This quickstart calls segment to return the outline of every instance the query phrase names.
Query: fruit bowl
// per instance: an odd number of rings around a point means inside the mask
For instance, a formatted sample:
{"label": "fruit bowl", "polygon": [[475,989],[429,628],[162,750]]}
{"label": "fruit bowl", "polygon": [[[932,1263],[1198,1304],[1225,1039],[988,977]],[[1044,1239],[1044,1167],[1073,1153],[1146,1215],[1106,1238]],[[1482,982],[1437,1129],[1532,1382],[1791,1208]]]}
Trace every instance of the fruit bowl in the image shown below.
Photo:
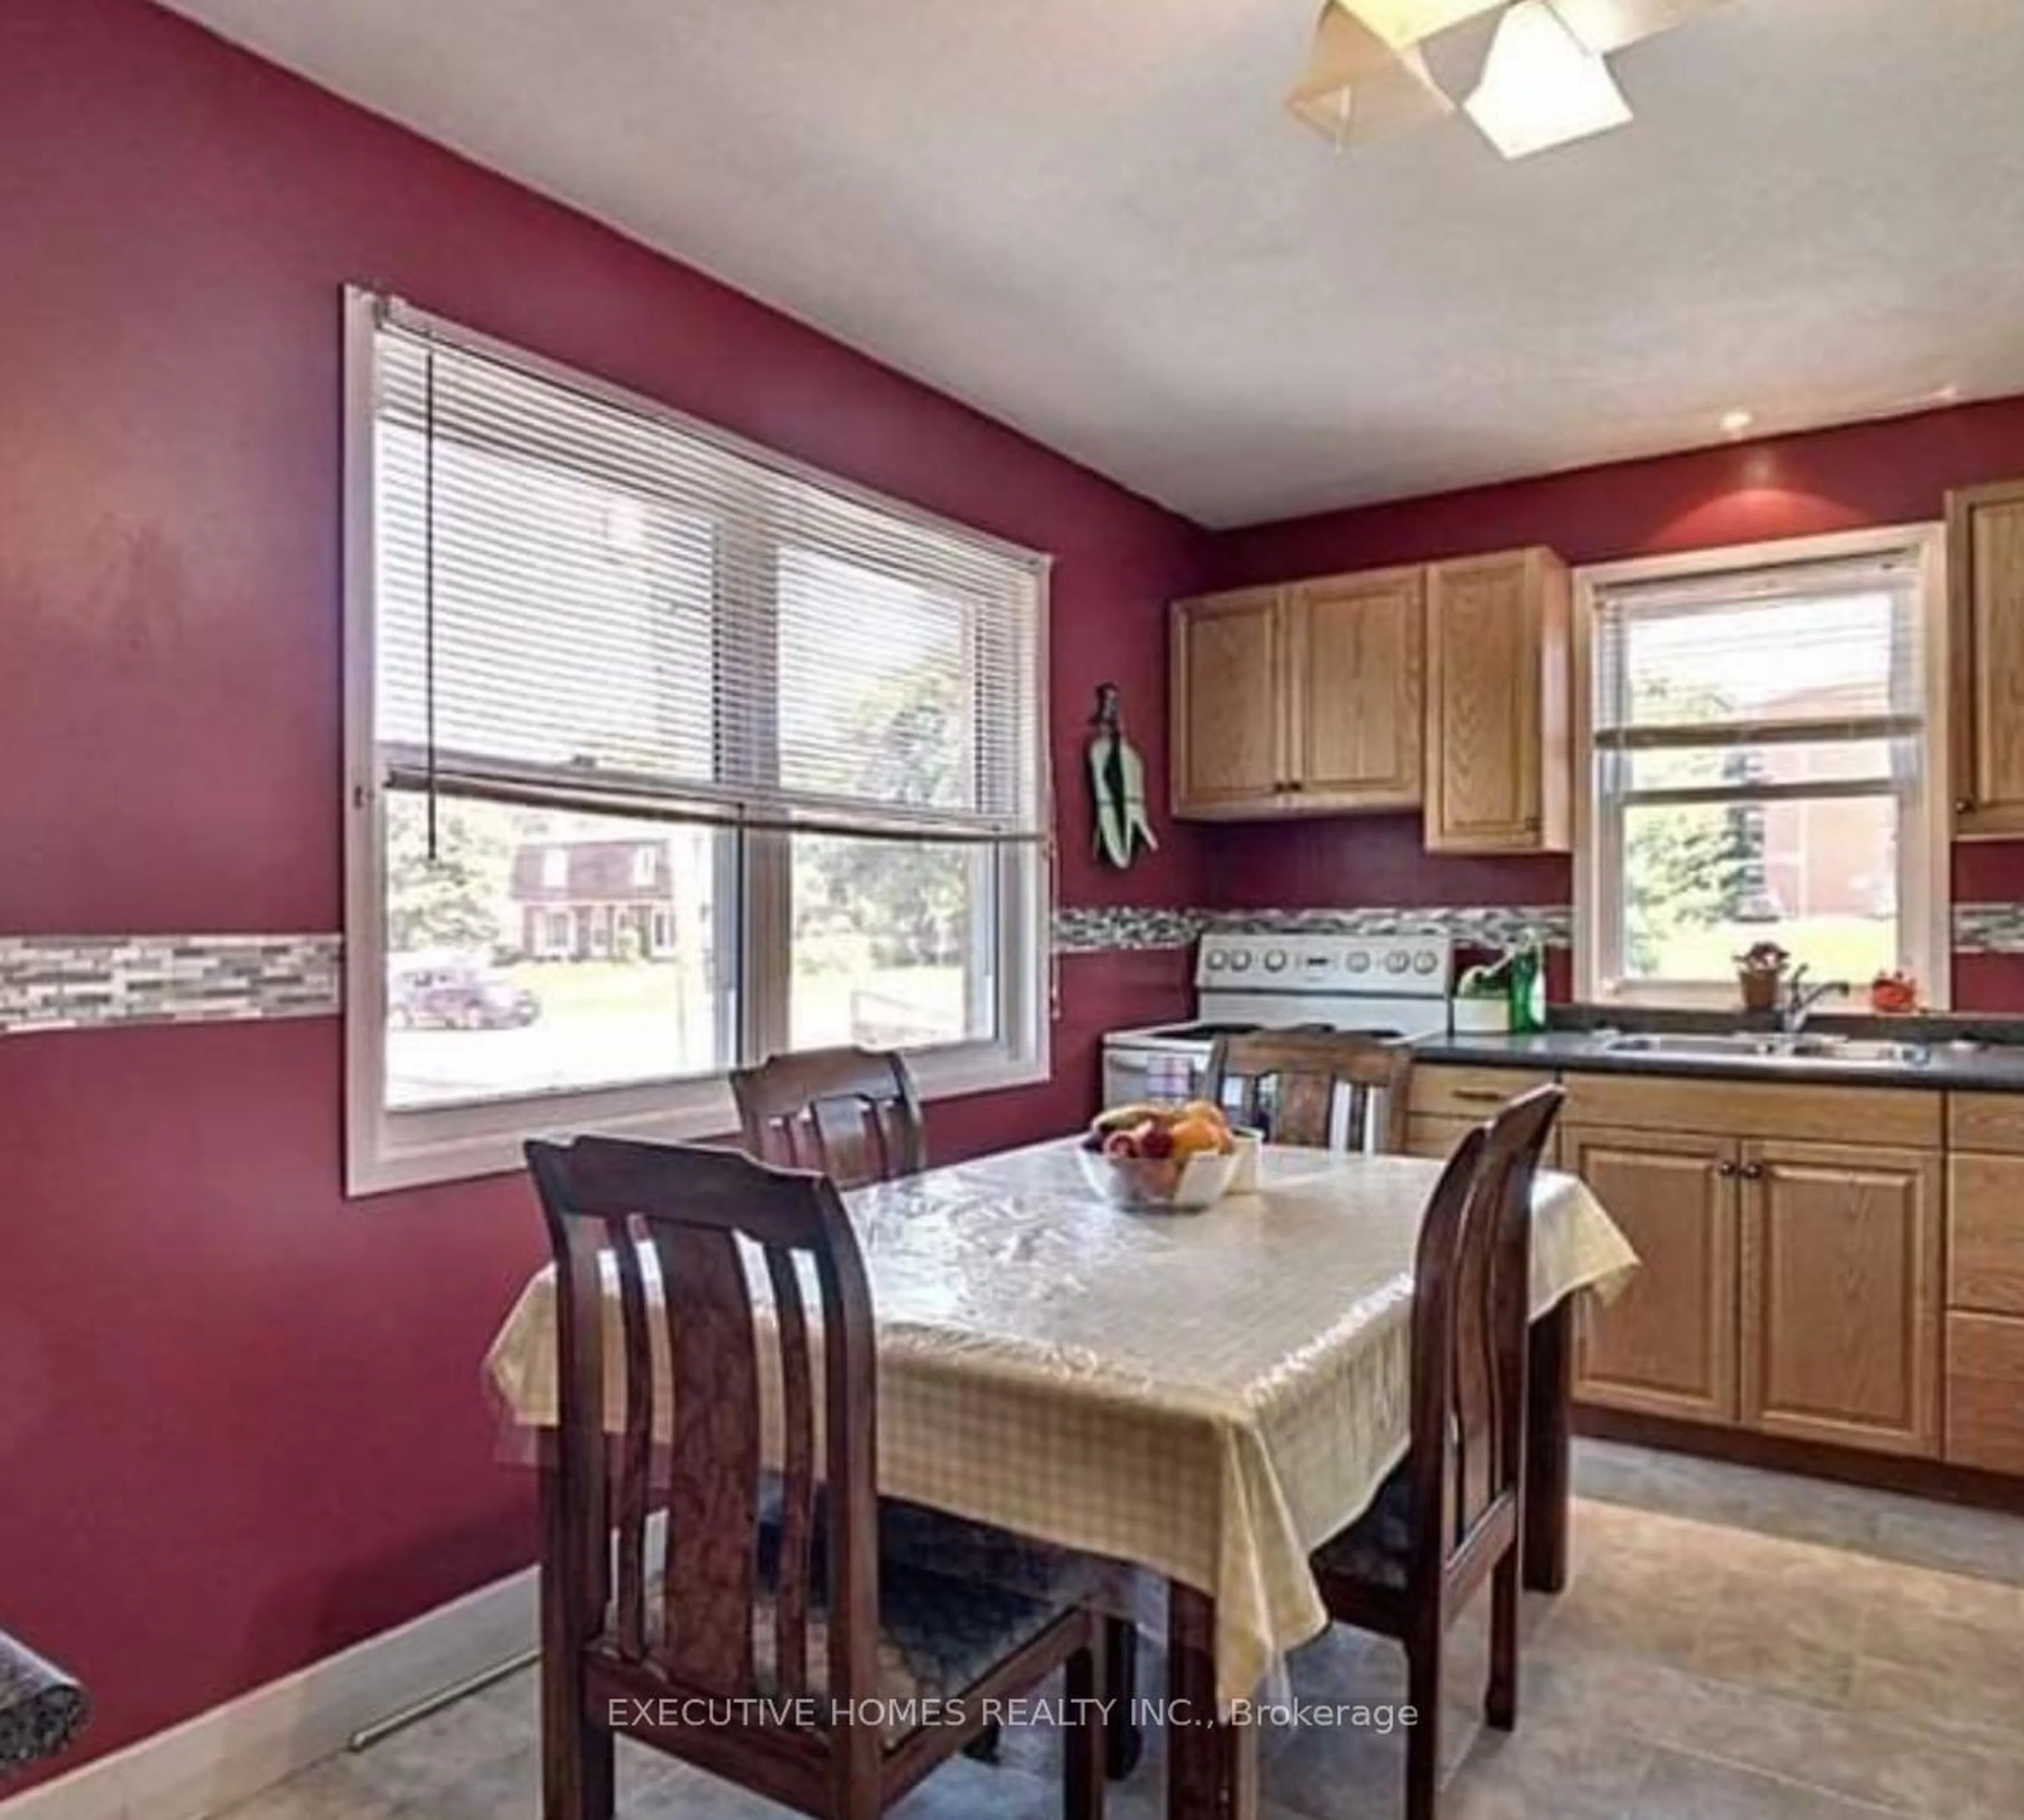
{"label": "fruit bowl", "polygon": [[1229,1191],[1241,1160],[1238,1153],[1201,1152],[1187,1157],[1129,1158],[1083,1150],[1077,1152],[1085,1176],[1092,1187],[1114,1206],[1128,1209],[1177,1213],[1199,1211],[1212,1205]]}

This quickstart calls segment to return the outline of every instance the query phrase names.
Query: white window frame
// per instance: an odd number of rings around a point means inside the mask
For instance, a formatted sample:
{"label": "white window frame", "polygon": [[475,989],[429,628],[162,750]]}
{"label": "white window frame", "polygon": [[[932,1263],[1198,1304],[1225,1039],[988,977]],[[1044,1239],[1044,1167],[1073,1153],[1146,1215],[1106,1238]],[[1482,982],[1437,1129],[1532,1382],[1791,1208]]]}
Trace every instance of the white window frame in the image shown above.
{"label": "white window frame", "polygon": [[1945,527],[1919,523],[1721,548],[1588,567],[1574,574],[1575,989],[1578,1000],[1603,1006],[1734,1009],[1737,996],[1732,983],[1639,981],[1621,977],[1620,893],[1603,863],[1593,723],[1593,630],[1598,603],[1611,587],[1912,552],[1919,563],[1924,725],[1921,785],[1909,802],[1900,833],[1899,949],[1918,979],[1923,1004],[1937,1011],[1950,1006],[1952,989],[1950,741],[1947,736],[1949,666]]}
{"label": "white window frame", "polygon": [[[519,1170],[527,1137],[593,1130],[668,1142],[723,1136],[736,1129],[735,1110],[726,1076],[556,1092],[428,1110],[389,1111],[386,1103],[387,954],[383,914],[387,794],[376,728],[375,336],[383,299],[350,286],[344,294],[345,976],[346,1192],[352,1196]],[[922,1097],[933,1100],[1041,1083],[1050,1079],[1052,842],[1041,840],[997,850],[994,898],[1000,933],[993,957],[994,1038],[908,1051]],[[650,415],[740,457],[918,523],[932,514],[782,457],[644,397],[453,324],[442,323],[445,336],[624,409]],[[769,949],[786,956],[785,838],[757,831],[746,835],[746,878],[762,886],[741,894],[740,953]],[[1036,567],[1032,740],[1043,827],[1053,827],[1050,739],[1048,558],[1007,545],[1006,553]],[[783,1020],[787,978],[742,966],[732,1019],[744,1043],[767,1006]],[[944,519],[950,532],[977,543],[998,540]]]}

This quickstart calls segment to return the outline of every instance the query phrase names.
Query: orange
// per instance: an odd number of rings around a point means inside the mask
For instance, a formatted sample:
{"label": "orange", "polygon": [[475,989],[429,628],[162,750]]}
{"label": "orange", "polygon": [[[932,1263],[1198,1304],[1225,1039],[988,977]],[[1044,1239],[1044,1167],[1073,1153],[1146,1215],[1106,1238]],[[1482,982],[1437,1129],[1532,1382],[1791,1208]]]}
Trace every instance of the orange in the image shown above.
{"label": "orange", "polygon": [[1220,1120],[1199,1116],[1192,1109],[1172,1127],[1170,1134],[1175,1156],[1183,1157],[1220,1152],[1229,1142],[1228,1133]]}

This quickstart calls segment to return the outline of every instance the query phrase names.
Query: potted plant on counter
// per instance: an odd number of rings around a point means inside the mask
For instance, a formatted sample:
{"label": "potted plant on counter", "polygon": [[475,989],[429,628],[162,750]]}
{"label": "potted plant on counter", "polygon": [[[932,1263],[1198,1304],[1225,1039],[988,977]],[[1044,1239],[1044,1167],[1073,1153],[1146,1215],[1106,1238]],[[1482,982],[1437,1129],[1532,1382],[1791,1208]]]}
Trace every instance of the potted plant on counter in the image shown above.
{"label": "potted plant on counter", "polygon": [[1761,941],[1734,959],[1744,1011],[1751,1012],[1772,1011],[1777,1008],[1782,989],[1791,963],[1792,956],[1775,941]]}

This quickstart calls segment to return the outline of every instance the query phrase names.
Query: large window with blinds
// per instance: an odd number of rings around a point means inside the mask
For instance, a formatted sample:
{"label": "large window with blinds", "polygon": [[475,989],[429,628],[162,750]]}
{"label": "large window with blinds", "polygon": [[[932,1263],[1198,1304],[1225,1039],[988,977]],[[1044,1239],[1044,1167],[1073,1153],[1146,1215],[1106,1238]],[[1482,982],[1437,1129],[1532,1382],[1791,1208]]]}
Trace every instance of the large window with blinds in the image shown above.
{"label": "large window with blinds", "polygon": [[1945,846],[1938,809],[1945,743],[1934,737],[1941,662],[1938,532],[1916,527],[1591,569],[1579,578],[1586,711],[1579,761],[1586,775],[1578,882],[1578,960],[1582,996],[1598,1000],[1734,999],[1736,958],[1762,942],[1777,943],[1818,982],[1843,982],[1858,992],[1881,972],[1912,973],[1928,1004],[1946,1002]]}
{"label": "large window with blinds", "polygon": [[931,1094],[1044,1075],[1044,559],[811,472],[656,405],[381,298],[350,299],[348,956],[351,1178],[357,1191],[513,1166],[527,1131],[596,1127],[676,1136],[728,1128],[728,1069],[774,1053],[850,1042],[908,1049]]}

